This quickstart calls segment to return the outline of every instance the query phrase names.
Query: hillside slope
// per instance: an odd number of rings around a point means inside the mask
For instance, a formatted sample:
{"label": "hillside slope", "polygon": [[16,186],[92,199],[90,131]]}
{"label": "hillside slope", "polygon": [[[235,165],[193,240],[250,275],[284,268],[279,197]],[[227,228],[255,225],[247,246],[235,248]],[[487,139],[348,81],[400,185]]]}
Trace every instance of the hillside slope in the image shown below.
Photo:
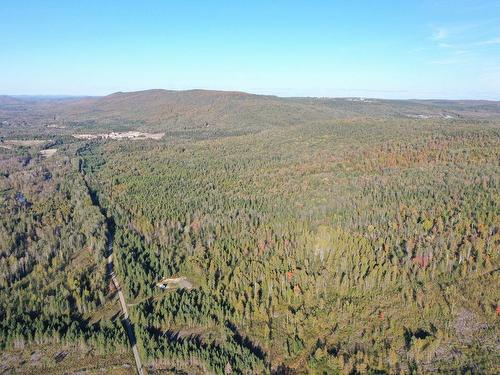
{"label": "hillside slope", "polygon": [[[251,131],[278,126],[287,126],[308,123],[327,123],[340,119],[378,118],[382,119],[395,118],[450,120],[463,119],[500,119],[500,102],[476,101],[437,101],[407,100],[403,101],[353,98],[284,98],[235,92],[200,90],[177,91],[159,90],[147,90],[127,93],[121,92],[102,97],[92,97],[57,99],[24,98],[0,97],[0,125],[5,132],[15,127],[18,132],[23,127],[54,128],[67,129],[61,133],[79,131],[125,130],[165,131],[206,130],[207,127],[228,131]],[[49,129],[44,129],[45,133],[51,133]]]}

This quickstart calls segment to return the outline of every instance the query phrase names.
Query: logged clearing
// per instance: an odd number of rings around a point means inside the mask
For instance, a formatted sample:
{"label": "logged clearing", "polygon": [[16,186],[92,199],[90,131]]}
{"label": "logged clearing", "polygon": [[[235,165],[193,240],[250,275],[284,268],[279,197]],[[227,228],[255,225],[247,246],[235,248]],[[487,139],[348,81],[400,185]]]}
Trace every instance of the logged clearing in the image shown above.
{"label": "logged clearing", "polygon": [[9,146],[14,146],[27,147],[38,146],[48,141],[46,140],[5,140],[2,144]]}
{"label": "logged clearing", "polygon": [[97,374],[130,375],[135,373],[133,363],[133,359],[125,350],[123,353],[103,354],[97,354],[90,348],[85,346],[67,345],[62,347],[43,345],[32,345],[24,347],[22,344],[22,347],[14,350],[4,351],[0,353],[0,373],[5,374],[66,374],[70,373],[89,374]]}
{"label": "logged clearing", "polygon": [[53,156],[57,151],[57,149],[56,148],[53,148],[49,149],[41,150],[40,153],[43,157],[47,158]]}
{"label": "logged clearing", "polygon": [[130,131],[126,132],[113,132],[107,133],[85,134],[73,134],[74,137],[78,139],[86,139],[88,140],[93,139],[115,139],[119,140],[123,139],[140,140],[149,139],[158,140],[162,138],[165,133],[147,133],[135,131]]}

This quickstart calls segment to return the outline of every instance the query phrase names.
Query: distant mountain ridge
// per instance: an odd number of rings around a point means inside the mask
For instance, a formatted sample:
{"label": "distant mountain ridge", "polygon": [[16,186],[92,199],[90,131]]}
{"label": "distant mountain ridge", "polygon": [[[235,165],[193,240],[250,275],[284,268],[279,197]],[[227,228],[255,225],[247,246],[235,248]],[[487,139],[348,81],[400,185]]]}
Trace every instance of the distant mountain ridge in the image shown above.
{"label": "distant mountain ridge", "polygon": [[360,118],[392,118],[396,117],[420,119],[433,118],[451,119],[468,118],[500,118],[500,102],[491,101],[403,100],[370,99],[358,98],[286,98],[233,91],[194,90],[178,91],[158,89],[130,92],[116,92],[106,96],[96,97],[81,97],[49,98],[0,96],[0,120],[12,123],[18,122],[38,124],[57,123],[66,127],[100,128],[105,127],[121,129],[176,130],[192,129],[204,126],[220,129],[264,129],[271,126],[288,126],[306,121],[311,122],[327,122],[337,119]]}

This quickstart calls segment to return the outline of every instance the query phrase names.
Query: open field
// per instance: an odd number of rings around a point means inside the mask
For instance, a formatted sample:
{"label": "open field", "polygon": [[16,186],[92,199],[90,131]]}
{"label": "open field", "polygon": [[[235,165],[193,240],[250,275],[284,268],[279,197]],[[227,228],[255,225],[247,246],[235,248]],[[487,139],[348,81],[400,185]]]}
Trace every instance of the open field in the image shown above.
{"label": "open field", "polygon": [[126,353],[116,353],[105,355],[95,355],[90,348],[67,345],[63,346],[32,345],[22,349],[16,349],[5,351],[0,354],[0,371],[4,374],[14,373],[15,374],[35,374],[40,373],[53,375],[60,374],[74,373],[87,374],[96,374],[103,373],[115,375],[125,375],[134,374],[133,359]]}
{"label": "open field", "polygon": [[42,144],[46,142],[46,140],[5,140],[2,145],[11,146],[17,146],[26,147],[37,146]]}

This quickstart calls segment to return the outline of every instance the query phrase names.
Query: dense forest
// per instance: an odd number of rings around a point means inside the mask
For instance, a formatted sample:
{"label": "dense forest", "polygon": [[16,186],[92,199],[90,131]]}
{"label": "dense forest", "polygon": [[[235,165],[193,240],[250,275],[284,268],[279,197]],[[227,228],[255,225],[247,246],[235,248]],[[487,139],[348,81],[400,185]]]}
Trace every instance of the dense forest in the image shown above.
{"label": "dense forest", "polygon": [[[435,116],[416,118],[400,115],[410,104],[386,103],[370,116],[371,104],[358,103],[359,109],[349,115],[348,110],[354,104],[292,99],[284,101],[251,96],[238,125],[236,115],[209,114],[215,118],[184,126],[198,118],[191,112],[170,126],[161,140],[73,139],[64,129],[57,143],[3,148],[1,152],[0,199],[0,348],[5,353],[42,346],[83,348],[92,354],[118,358],[131,350],[121,322],[119,304],[105,265],[112,240],[114,271],[122,284],[143,365],[153,373],[267,373],[284,374],[429,373],[433,372],[490,373],[498,372],[500,207],[500,117],[464,114],[451,118]],[[22,138],[31,127],[3,130],[14,139]],[[255,113],[255,102],[270,100],[264,112]],[[160,130],[153,120],[142,122],[143,130]],[[39,134],[53,138],[54,127],[44,127]],[[44,158],[43,149],[56,147],[57,154]],[[221,97],[201,104],[219,108]],[[244,107],[239,95],[228,109]],[[186,280],[181,286],[172,281],[168,278]],[[389,106],[391,114],[377,114]],[[302,119],[295,115],[308,107]]]}

